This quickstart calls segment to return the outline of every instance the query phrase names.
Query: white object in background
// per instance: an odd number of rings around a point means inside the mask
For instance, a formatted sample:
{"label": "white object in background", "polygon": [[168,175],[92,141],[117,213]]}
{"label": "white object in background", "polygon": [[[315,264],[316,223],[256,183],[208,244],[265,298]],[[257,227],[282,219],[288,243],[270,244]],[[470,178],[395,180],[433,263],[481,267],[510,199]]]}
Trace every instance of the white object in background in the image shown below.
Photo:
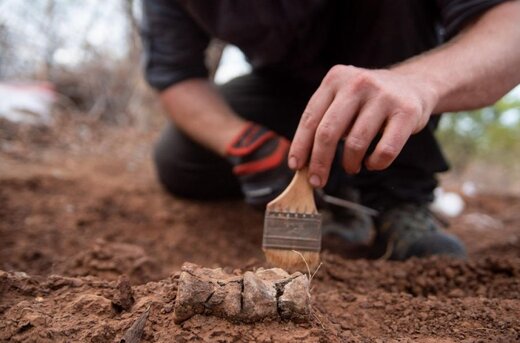
{"label": "white object in background", "polygon": [[240,49],[235,46],[231,45],[226,45],[223,51],[221,59],[214,78],[216,84],[222,84],[227,82],[232,79],[242,75],[248,74],[252,69],[251,65],[247,61],[244,55]]}
{"label": "white object in background", "polygon": [[44,82],[21,82],[19,83],[0,83],[0,117],[12,122],[18,123],[35,124],[44,124],[48,125],[52,123],[51,112],[52,106],[57,98],[52,84]]}
{"label": "white object in background", "polygon": [[446,192],[441,188],[439,187],[434,190],[434,200],[431,206],[432,210],[433,210],[442,214],[449,217],[456,217],[461,214],[465,207],[465,202],[459,194],[451,192]]}
{"label": "white object in background", "polygon": [[464,181],[462,185],[461,190],[464,195],[471,197],[476,195],[477,193],[477,187],[475,183],[471,181]]}
{"label": "white object in background", "polygon": [[488,230],[492,230],[501,229],[505,226],[502,221],[492,217],[489,215],[482,213],[470,213],[463,216],[462,220],[465,224],[466,227],[472,228],[479,231]]}

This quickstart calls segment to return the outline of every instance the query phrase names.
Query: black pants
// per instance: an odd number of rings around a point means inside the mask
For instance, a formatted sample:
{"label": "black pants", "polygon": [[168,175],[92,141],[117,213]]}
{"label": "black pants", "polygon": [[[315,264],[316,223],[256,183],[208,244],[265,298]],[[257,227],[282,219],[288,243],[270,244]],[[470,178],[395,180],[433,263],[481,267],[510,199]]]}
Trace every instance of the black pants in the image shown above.
{"label": "black pants", "polygon": [[[437,183],[434,173],[447,170],[447,165],[433,133],[438,121],[438,116],[434,116],[426,128],[410,138],[400,155],[388,169],[376,172],[363,169],[358,175],[350,176],[345,173],[340,165],[342,149],[340,144],[332,169],[330,179],[324,190],[330,194],[342,194],[341,187],[353,187],[361,191],[361,199],[364,204],[378,208],[398,202],[427,202],[432,200],[432,192]],[[196,199],[210,200],[241,196],[239,184],[233,174],[229,163],[207,149],[194,142],[171,123],[165,129],[156,145],[155,154],[155,163],[159,179],[166,189],[174,195]],[[221,93],[235,112],[246,119],[263,125],[290,139],[294,134],[301,115],[310,97],[319,85],[282,75],[254,73],[230,81],[220,87]]]}

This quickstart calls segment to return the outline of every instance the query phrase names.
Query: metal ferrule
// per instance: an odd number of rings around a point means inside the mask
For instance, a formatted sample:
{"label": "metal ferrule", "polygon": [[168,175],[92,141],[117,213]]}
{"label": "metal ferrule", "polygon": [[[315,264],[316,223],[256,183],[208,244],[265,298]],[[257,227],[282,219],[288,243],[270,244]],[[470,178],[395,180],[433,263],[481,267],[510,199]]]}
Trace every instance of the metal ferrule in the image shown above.
{"label": "metal ferrule", "polygon": [[263,249],[277,249],[320,252],[321,248],[321,237],[322,239],[321,226],[322,216],[319,214],[311,214],[288,212],[266,212],[264,222]]}

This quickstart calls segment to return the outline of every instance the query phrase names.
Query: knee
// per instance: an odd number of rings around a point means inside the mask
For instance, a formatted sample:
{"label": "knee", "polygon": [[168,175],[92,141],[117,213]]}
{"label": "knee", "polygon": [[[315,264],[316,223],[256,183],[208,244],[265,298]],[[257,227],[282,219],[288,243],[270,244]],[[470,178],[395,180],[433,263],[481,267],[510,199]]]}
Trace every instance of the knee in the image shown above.
{"label": "knee", "polygon": [[186,186],[183,187],[182,174],[178,172],[180,167],[177,165],[173,150],[164,148],[159,140],[155,145],[153,153],[153,162],[158,180],[165,190],[174,195],[179,196],[186,196]]}
{"label": "knee", "polygon": [[189,143],[184,135],[172,125],[170,124],[162,132],[154,147],[153,154],[153,160],[157,178],[164,189],[173,195],[183,197],[192,197],[193,192],[187,169],[187,165],[190,161],[186,161],[187,157],[193,155],[193,151],[186,151],[189,147]]}
{"label": "knee", "polygon": [[201,200],[207,200],[234,197],[241,194],[238,184],[231,172],[231,168],[226,161],[192,141],[174,128],[169,127],[162,134],[155,146],[153,154],[154,165],[159,182],[171,194],[180,197]]}

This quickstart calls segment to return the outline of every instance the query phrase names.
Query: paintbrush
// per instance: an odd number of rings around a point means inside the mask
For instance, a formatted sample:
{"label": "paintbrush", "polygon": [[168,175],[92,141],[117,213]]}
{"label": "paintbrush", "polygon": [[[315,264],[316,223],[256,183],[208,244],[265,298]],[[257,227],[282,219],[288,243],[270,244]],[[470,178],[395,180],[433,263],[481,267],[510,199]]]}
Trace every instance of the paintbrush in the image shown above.
{"label": "paintbrush", "polygon": [[321,229],[321,216],[317,211],[314,199],[313,187],[308,183],[307,167],[297,171],[288,187],[275,199],[267,204],[265,216],[263,238],[263,248],[267,261],[273,265],[291,271],[306,271],[317,267],[320,260],[321,240],[322,236]]}

